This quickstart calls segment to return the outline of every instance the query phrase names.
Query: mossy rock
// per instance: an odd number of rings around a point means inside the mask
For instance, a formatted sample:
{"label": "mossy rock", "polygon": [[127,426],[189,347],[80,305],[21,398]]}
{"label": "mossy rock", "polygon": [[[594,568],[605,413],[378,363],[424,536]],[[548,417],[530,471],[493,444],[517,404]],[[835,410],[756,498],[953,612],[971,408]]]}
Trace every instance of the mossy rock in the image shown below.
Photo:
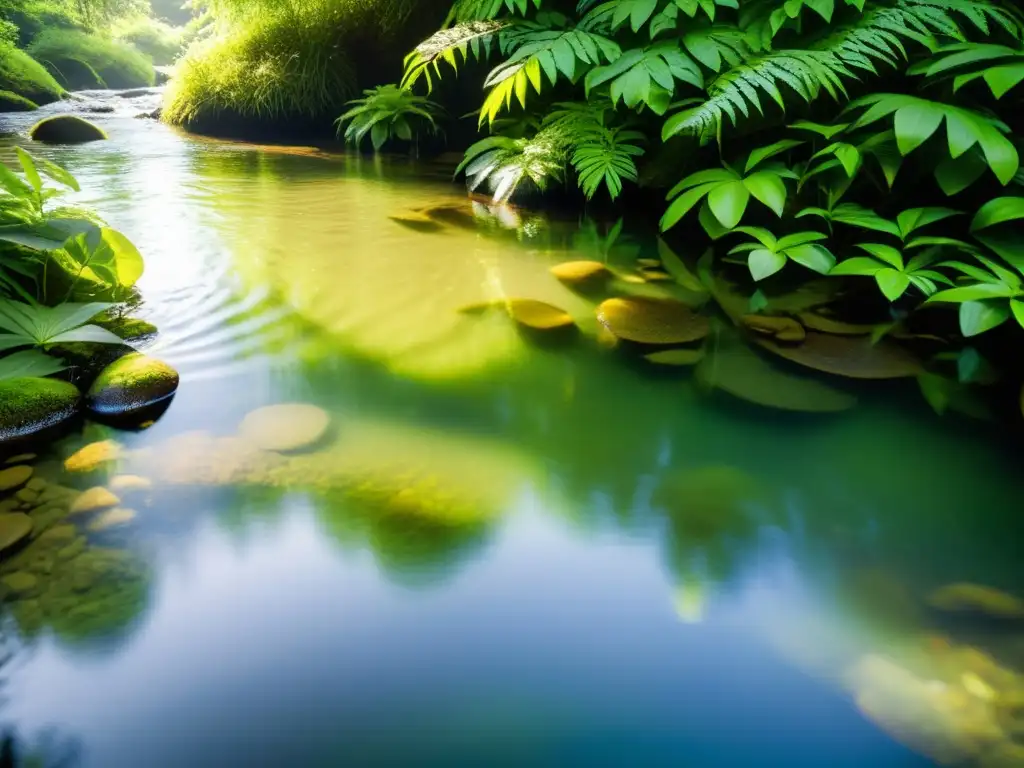
{"label": "mossy rock", "polygon": [[50,144],[77,144],[108,139],[107,135],[102,129],[90,122],[79,117],[71,115],[59,115],[41,120],[30,129],[29,135],[32,140]]}
{"label": "mossy rock", "polygon": [[22,571],[19,571],[0,577],[0,587],[2,587],[5,597],[18,596],[26,595],[35,592],[39,582],[36,576],[30,573]]}
{"label": "mossy rock", "polygon": [[702,339],[709,333],[708,319],[681,302],[669,299],[631,298],[614,298],[604,302],[597,308],[597,317],[600,323],[618,338],[642,344],[659,345],[684,344]]}
{"label": "mossy rock", "polygon": [[0,90],[0,113],[5,112],[20,112],[33,111],[38,109],[38,105],[29,99],[7,90]]}
{"label": "mossy rock", "polygon": [[929,595],[927,601],[930,606],[945,611],[975,613],[1003,619],[1024,619],[1024,600],[991,587],[969,583],[955,583],[939,588]]}
{"label": "mossy rock", "polygon": [[34,436],[66,422],[78,413],[81,401],[81,394],[73,385],[52,379],[36,378],[22,378],[0,382],[0,443]]}
{"label": "mossy rock", "polygon": [[289,403],[264,407],[251,412],[243,419],[239,429],[240,437],[263,450],[281,452],[299,451],[313,447],[322,441],[330,429],[331,421],[329,414],[316,406],[299,403]]}
{"label": "mossy rock", "polygon": [[809,331],[803,343],[793,346],[783,344],[772,338],[764,337],[754,337],[757,343],[779,356],[809,368],[834,375],[858,379],[890,379],[914,377],[923,372],[922,365],[909,351],[894,343],[884,340],[874,343],[868,338],[832,335]]}
{"label": "mossy rock", "polygon": [[774,409],[814,413],[840,412],[854,407],[857,403],[856,397],[815,378],[800,373],[783,370],[775,363],[750,348],[738,338],[720,337],[714,351],[696,369],[697,380],[707,389],[719,389],[748,402]]}
{"label": "mossy rock", "polygon": [[86,407],[93,413],[101,416],[122,418],[145,412],[173,397],[179,384],[179,374],[170,366],[163,362],[138,353],[123,356],[103,370],[96,379],[86,396]]}
{"label": "mossy rock", "polygon": [[0,515],[0,551],[4,551],[16,545],[28,537],[32,530],[32,521],[30,517],[24,514],[14,513]]}
{"label": "mossy rock", "polygon": [[43,63],[47,70],[62,87],[69,91],[103,89],[107,88],[107,84],[97,71],[89,64],[79,59],[71,57],[49,58]]}

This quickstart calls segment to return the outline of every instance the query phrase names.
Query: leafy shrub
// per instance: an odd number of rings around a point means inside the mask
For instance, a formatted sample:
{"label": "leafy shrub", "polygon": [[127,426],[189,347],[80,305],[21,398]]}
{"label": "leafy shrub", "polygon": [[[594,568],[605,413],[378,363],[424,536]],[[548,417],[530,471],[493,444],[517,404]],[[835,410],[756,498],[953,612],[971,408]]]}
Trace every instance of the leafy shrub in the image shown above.
{"label": "leafy shrub", "polygon": [[[47,29],[37,37],[28,50],[30,54],[47,67],[59,80],[63,75],[70,77],[71,72],[81,72],[83,64],[97,74],[103,84],[111,88],[130,88],[154,85],[155,73],[150,58],[135,48],[94,34],[78,30],[58,29]],[[70,87],[81,87],[84,83],[69,82]]]}
{"label": "leafy shrub", "polygon": [[0,44],[0,89],[11,92],[38,104],[46,104],[59,100],[63,94],[63,89],[44,67],[25,52],[9,44]]}
{"label": "leafy shrub", "polygon": [[390,85],[366,90],[363,98],[350,102],[352,108],[338,119],[339,134],[343,134],[345,138],[358,144],[369,134],[374,148],[379,149],[390,139],[396,137],[410,142],[414,137],[414,128],[422,124],[433,133],[437,128],[435,117],[439,109],[436,103],[395,86]]}
{"label": "leafy shrub", "polygon": [[156,65],[168,65],[174,62],[183,47],[183,30],[147,16],[137,16],[118,23],[113,30],[115,40],[131,45],[151,57]]}

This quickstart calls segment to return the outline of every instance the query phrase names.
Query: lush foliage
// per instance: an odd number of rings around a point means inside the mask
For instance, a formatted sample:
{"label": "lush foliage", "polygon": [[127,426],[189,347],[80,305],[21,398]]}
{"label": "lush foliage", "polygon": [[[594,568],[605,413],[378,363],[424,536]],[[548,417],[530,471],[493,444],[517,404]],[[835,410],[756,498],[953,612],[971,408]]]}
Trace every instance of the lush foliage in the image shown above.
{"label": "lush foliage", "polygon": [[32,303],[2,300],[0,304],[0,351],[21,347],[43,347],[49,345],[74,342],[87,342],[119,345],[123,342],[120,338],[104,328],[88,323],[96,316],[109,310],[114,306],[108,303],[77,303],[67,302],[55,307],[47,307]]}
{"label": "lush foliage", "polygon": [[169,122],[195,127],[227,117],[272,122],[288,118],[315,118],[338,114],[359,91],[356,64],[349,52],[352,46],[377,40],[407,17],[413,6],[408,0],[216,0],[207,4],[211,21],[205,34],[199,35],[184,57],[169,90],[164,116]]}
{"label": "lush foliage", "polygon": [[429,94],[437,82],[473,65],[488,67],[477,123],[490,134],[468,149],[462,168],[474,188],[484,185],[496,198],[510,198],[524,181],[542,190],[552,183],[577,184],[586,198],[616,198],[632,183],[667,189],[661,227],[670,237],[705,238],[719,264],[746,264],[753,309],[765,307],[764,293],[777,281],[824,274],[847,280],[857,291],[871,285],[902,314],[921,307],[958,307],[962,335],[971,337],[1013,320],[1024,327],[1024,208],[1017,134],[1024,94],[1024,19],[1016,3],[986,0],[582,0],[455,0],[445,27],[408,54],[402,88]]}
{"label": "lush foliage", "polygon": [[369,133],[374,149],[379,149],[389,140],[394,138],[411,141],[414,135],[414,130],[423,127],[432,132],[437,132],[436,116],[440,108],[434,102],[393,85],[387,85],[365,90],[364,98],[350,101],[351,109],[338,119],[339,133],[343,130],[345,139],[358,145]]}
{"label": "lush foliage", "polygon": [[134,47],[151,58],[156,65],[168,65],[174,62],[183,47],[183,29],[175,27],[146,15],[137,15],[120,21],[111,28],[114,39]]}
{"label": "lush foliage", "polygon": [[0,41],[0,90],[9,91],[38,104],[44,104],[58,100],[64,92],[62,88],[44,67],[23,51],[17,48],[13,44]]}
{"label": "lush foliage", "polygon": [[58,80],[62,80],[70,87],[90,87],[129,88],[154,85],[155,75],[151,59],[134,47],[107,38],[100,35],[72,29],[47,29],[39,35],[29,47],[28,52],[51,71]]}

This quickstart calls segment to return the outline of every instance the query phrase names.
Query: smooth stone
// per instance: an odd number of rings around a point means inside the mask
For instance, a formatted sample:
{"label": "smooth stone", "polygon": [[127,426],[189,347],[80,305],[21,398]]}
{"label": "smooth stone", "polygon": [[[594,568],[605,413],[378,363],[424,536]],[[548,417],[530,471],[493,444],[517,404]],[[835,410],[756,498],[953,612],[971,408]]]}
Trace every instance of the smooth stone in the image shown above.
{"label": "smooth stone", "polygon": [[119,443],[111,440],[105,440],[87,445],[65,460],[64,467],[66,471],[78,473],[95,471],[105,464],[117,460],[122,456],[123,450]]}
{"label": "smooth stone", "polygon": [[76,387],[68,383],[51,379],[28,377],[0,382],[0,443],[33,436],[66,422],[78,413],[81,401],[81,395]]}
{"label": "smooth stone", "polygon": [[26,489],[39,493],[43,491],[47,488],[48,484],[44,479],[37,477],[33,477],[26,485]]}
{"label": "smooth stone", "polygon": [[65,561],[73,559],[85,551],[87,544],[85,537],[79,536],[69,544],[58,551],[57,556],[60,559]]}
{"label": "smooth stone", "polygon": [[19,595],[28,593],[34,590],[38,583],[38,579],[30,573],[18,571],[4,576],[0,579],[0,583],[8,594]]}
{"label": "smooth stone", "polygon": [[110,490],[118,492],[126,492],[148,490],[153,487],[153,482],[147,478],[134,475],[119,475],[114,477],[109,481],[108,486]]}
{"label": "smooth stone", "polygon": [[12,497],[0,501],[0,514],[9,513],[14,511],[20,506],[20,502]]}
{"label": "smooth stone", "polygon": [[818,332],[808,332],[803,343],[794,346],[779,343],[775,338],[754,336],[753,340],[761,346],[790,361],[809,368],[834,375],[860,379],[891,379],[917,376],[923,370],[920,362],[907,350],[892,342],[885,340],[873,344],[869,338],[823,334]]}
{"label": "smooth stone", "polygon": [[101,372],[86,395],[86,407],[94,413],[104,416],[128,416],[150,408],[171,398],[177,390],[179,383],[179,375],[172,367],[163,362],[138,353],[134,353],[125,356],[112,363]]}
{"label": "smooth stone", "polygon": [[34,470],[31,466],[22,465],[0,470],[0,492],[7,492],[19,488],[27,483],[32,477]]}
{"label": "smooth stone", "polygon": [[87,513],[119,505],[121,501],[119,497],[115,495],[106,488],[102,487],[96,487],[83,492],[72,504],[70,508],[70,514],[74,515]]}
{"label": "smooth stone", "polygon": [[38,502],[39,497],[39,493],[26,487],[22,489],[15,494],[15,498],[25,504],[32,505]]}
{"label": "smooth stone", "polygon": [[78,535],[76,527],[70,524],[63,524],[51,528],[42,533],[39,538],[39,541],[49,544],[64,543],[74,541]]}
{"label": "smooth stone", "polygon": [[88,530],[94,532],[98,532],[125,525],[129,523],[135,519],[137,515],[136,511],[131,509],[118,507],[104,512],[89,524]]}
{"label": "smooth stone", "polygon": [[708,334],[710,327],[708,319],[681,302],[668,299],[628,298],[613,298],[602,303],[597,310],[597,318],[601,325],[621,339],[642,344],[666,345],[690,343],[702,339]]}
{"label": "smooth stone", "polygon": [[97,126],[90,122],[74,115],[59,115],[41,120],[32,127],[29,132],[30,138],[35,141],[52,144],[76,144],[108,139],[107,134]]}
{"label": "smooth stone", "polygon": [[563,310],[550,304],[544,302],[528,299],[512,299],[507,304],[507,308],[510,315],[519,325],[532,330],[543,331],[550,331],[574,327],[575,323],[570,315]]}
{"label": "smooth stone", "polygon": [[705,358],[706,352],[703,346],[695,349],[672,349],[655,352],[643,356],[648,362],[659,365],[668,366],[683,367],[695,365]]}
{"label": "smooth stone", "polygon": [[560,281],[569,285],[579,285],[607,279],[611,277],[611,273],[607,266],[601,262],[580,260],[562,263],[551,268],[549,272]]}
{"label": "smooth stone", "polygon": [[17,544],[30,535],[32,528],[32,519],[26,515],[18,513],[0,514],[0,551],[4,551]]}
{"label": "smooth stone", "polygon": [[1005,619],[1024,619],[1024,600],[996,589],[982,585],[967,583],[956,583],[939,588],[930,594],[927,600],[928,604],[937,609],[954,612],[974,612]]}
{"label": "smooth stone", "polygon": [[246,415],[239,428],[240,438],[263,450],[281,452],[297,451],[314,446],[324,438],[330,426],[331,420],[329,414],[320,408],[307,404],[294,403],[269,406],[257,409]]}

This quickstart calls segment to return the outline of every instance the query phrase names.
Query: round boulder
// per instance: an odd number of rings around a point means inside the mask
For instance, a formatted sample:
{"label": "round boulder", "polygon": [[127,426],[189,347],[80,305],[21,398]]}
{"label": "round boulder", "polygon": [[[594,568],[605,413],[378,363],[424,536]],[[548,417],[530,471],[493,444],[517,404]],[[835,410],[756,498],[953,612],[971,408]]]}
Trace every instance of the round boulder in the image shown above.
{"label": "round boulder", "polygon": [[175,394],[179,383],[178,373],[168,364],[141,354],[135,353],[122,357],[105,368],[99,375],[87,393],[86,404],[90,411],[100,416],[121,417],[137,414],[165,402]]}
{"label": "round boulder", "polygon": [[82,396],[76,387],[66,382],[42,378],[19,378],[0,382],[0,444],[10,441],[33,436],[67,421],[78,413]]}
{"label": "round boulder", "polygon": [[79,117],[71,115],[59,115],[41,120],[30,129],[30,136],[32,140],[44,143],[55,144],[76,144],[108,139],[107,135],[102,129],[90,122]]}
{"label": "round boulder", "polygon": [[239,432],[244,440],[263,450],[282,452],[298,451],[312,447],[322,440],[330,427],[330,416],[323,410],[313,405],[295,403],[269,406],[250,412],[242,421]]}

